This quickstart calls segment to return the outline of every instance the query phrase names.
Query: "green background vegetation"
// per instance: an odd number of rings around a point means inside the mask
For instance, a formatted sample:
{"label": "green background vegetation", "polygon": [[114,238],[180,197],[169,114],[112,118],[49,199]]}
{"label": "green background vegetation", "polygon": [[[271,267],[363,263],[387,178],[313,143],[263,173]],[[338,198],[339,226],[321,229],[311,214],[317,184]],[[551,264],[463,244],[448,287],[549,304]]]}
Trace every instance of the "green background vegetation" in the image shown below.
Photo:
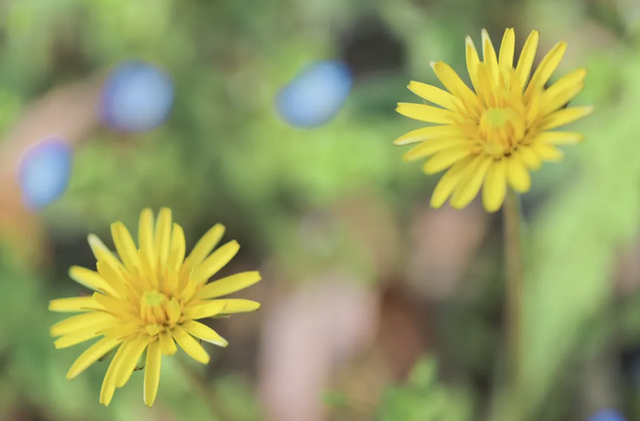
{"label": "green background vegetation", "polygon": [[[628,355],[640,345],[640,272],[631,272],[636,289],[616,290],[620,257],[626,249],[632,261],[640,258],[630,247],[637,241],[640,222],[640,150],[638,142],[640,103],[640,8],[634,1],[440,0],[427,1],[247,0],[188,1],[152,0],[14,0],[0,4],[0,129],[7,132],[35,99],[54,88],[103,72],[122,60],[135,57],[157,63],[173,75],[177,96],[171,118],[159,129],[135,137],[98,129],[78,145],[70,188],[62,199],[38,215],[47,238],[39,247],[37,263],[8,237],[0,242],[0,418],[55,421],[155,419],[245,421],[264,419],[263,404],[256,395],[256,343],[240,343],[242,360],[224,360],[225,351],[212,350],[215,370],[194,369],[210,387],[219,411],[214,413],[192,386],[176,364],[165,357],[156,412],[149,412],[142,404],[142,376],[136,374],[107,409],[97,403],[105,364],[97,364],[70,383],[63,377],[82,347],[55,351],[47,328],[61,317],[46,310],[48,299],[77,295],[80,289],[65,275],[70,264],[92,265],[85,235],[92,231],[107,240],[109,223],[120,219],[132,229],[142,207],[170,206],[192,245],[213,223],[222,222],[242,246],[237,268],[260,269],[267,263],[277,266],[277,278],[264,277],[268,292],[298,287],[312,274],[336,267],[357,275],[371,290],[384,294],[392,276],[402,286],[403,252],[411,253],[409,217],[424,207],[438,177],[425,177],[417,164],[404,164],[392,140],[419,125],[393,112],[397,101],[416,101],[406,87],[410,79],[436,83],[428,62],[443,59],[464,75],[464,37],[469,33],[478,43],[481,28],[487,27],[497,47],[505,27],[515,27],[519,49],[531,29],[541,30],[541,47],[536,60],[559,39],[570,43],[558,76],[577,67],[587,67],[586,88],[575,103],[596,105],[594,116],[572,127],[587,134],[585,144],[567,148],[564,164],[546,164],[533,178],[533,190],[523,199],[528,225],[525,313],[524,404],[533,420],[579,420],[601,406],[619,406],[633,419],[640,419],[640,381]],[[459,293],[438,303],[436,343],[407,378],[389,382],[383,395],[362,411],[339,389],[324,397],[331,419],[405,421],[504,419],[510,403],[501,390],[503,358],[501,337],[502,273],[500,214],[488,216],[487,231]],[[340,114],[324,127],[307,131],[286,126],[273,111],[273,95],[309,60],[345,58],[357,75],[353,92]],[[337,210],[353,199],[358,213],[377,206],[388,211],[401,252],[390,260],[392,269],[381,267],[374,256],[385,251]],[[313,242],[300,238],[300,221],[319,212],[334,221],[333,229],[312,232]],[[265,311],[236,317],[250,318],[250,333],[258,338]],[[424,314],[419,313],[414,320],[420,327]],[[426,298],[417,306],[434,307]],[[473,284],[472,293],[465,293],[465,283]],[[439,370],[441,356],[448,369]]]}

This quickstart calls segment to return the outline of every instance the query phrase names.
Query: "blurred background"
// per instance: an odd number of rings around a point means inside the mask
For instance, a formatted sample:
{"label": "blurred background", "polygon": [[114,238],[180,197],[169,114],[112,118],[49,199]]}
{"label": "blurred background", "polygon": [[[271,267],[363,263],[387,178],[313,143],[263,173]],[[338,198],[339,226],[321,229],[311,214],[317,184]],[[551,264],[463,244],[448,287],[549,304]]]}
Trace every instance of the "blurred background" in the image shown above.
{"label": "blurred background", "polygon": [[[633,0],[395,0],[391,1],[285,0],[186,0],[3,0],[0,7],[0,421],[186,420],[267,421],[430,421],[505,420],[503,309],[502,215],[485,213],[478,202],[461,211],[429,209],[428,201],[439,176],[425,177],[418,163],[404,164],[392,140],[421,125],[394,113],[396,101],[419,102],[405,87],[410,80],[437,83],[428,62],[448,61],[467,81],[463,38],[470,34],[479,46],[481,28],[487,28],[497,48],[506,26],[516,28],[517,53],[532,28],[542,32],[536,64],[558,40],[570,44],[555,79],[578,67],[587,67],[586,88],[575,103],[596,106],[595,115],[571,128],[586,133],[586,143],[566,149],[565,163],[544,165],[533,177],[533,189],[525,197],[527,269],[522,367],[526,410],[533,420],[640,419],[640,122],[640,3]],[[86,235],[95,232],[110,245],[109,224],[120,219],[134,231],[141,208],[172,207],[175,220],[185,228],[188,247],[218,221],[227,226],[226,240],[238,239],[242,250],[222,274],[259,269],[264,280],[240,295],[263,303],[258,312],[213,321],[211,325],[231,342],[227,349],[213,349],[209,366],[191,365],[191,377],[173,359],[164,358],[158,399],[151,410],[142,405],[142,372],[137,372],[106,409],[97,402],[107,363],[97,363],[72,382],[64,375],[84,346],[55,350],[47,329],[63,316],[46,311],[49,299],[78,295],[83,289],[66,276],[70,265],[95,266]]]}

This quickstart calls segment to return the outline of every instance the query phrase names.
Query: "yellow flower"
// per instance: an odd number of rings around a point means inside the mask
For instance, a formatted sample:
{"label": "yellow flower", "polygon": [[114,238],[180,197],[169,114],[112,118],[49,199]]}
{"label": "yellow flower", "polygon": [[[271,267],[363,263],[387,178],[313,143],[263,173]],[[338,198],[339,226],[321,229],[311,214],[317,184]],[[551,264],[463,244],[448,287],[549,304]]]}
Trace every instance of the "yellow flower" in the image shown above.
{"label": "yellow flower", "polygon": [[224,234],[224,227],[218,224],[208,231],[197,243],[189,256],[185,259],[185,239],[182,227],[172,222],[171,209],[162,208],[154,227],[154,213],[149,209],[142,210],[139,223],[139,249],[127,229],[120,221],[111,224],[111,231],[119,259],[94,235],[89,235],[88,240],[97,261],[97,271],[75,266],[70,269],[70,277],[78,283],[95,291],[92,296],[59,299],[50,301],[49,310],[60,312],[83,312],[51,326],[51,335],[57,338],[54,343],[56,348],[65,348],[97,337],[101,337],[78,358],[67,373],[67,378],[72,379],[117,347],[104,379],[100,395],[100,403],[109,405],[116,388],[125,386],[146,349],[146,365],[144,379],[144,403],[151,408],[156,396],[159,382],[162,355],[172,356],[177,350],[176,342],[192,358],[203,364],[209,363],[209,355],[194,337],[226,348],[228,343],[212,329],[195,320],[257,310],[260,303],[239,299],[216,299],[252,285],[261,279],[258,272],[239,273],[207,284],[208,280],[234,257],[240,247],[236,241],[230,241],[211,253]]}
{"label": "yellow flower", "polygon": [[537,170],[543,161],[559,161],[563,153],[555,146],[580,142],[584,138],[580,133],[551,130],[579,119],[591,113],[592,107],[563,107],[583,89],[586,71],[582,69],[571,72],[545,90],[545,85],[557,67],[567,48],[566,42],[558,42],[544,58],[533,75],[529,78],[540,35],[534,30],[527,39],[516,67],[513,66],[515,43],[514,29],[506,29],[498,56],[486,30],[482,31],[483,61],[480,61],[477,51],[470,37],[466,37],[466,61],[474,92],[460,78],[450,66],[443,62],[432,63],[433,70],[448,92],[433,86],[413,81],[407,87],[414,93],[437,106],[422,104],[399,103],[397,111],[405,116],[437,125],[415,130],[397,139],[395,145],[417,144],[404,155],[406,162],[429,157],[423,168],[428,175],[448,169],[435,188],[431,201],[432,207],[439,208],[451,197],[450,203],[455,208],[463,208],[471,202],[482,187],[484,208],[492,213],[502,206],[508,184],[520,193],[527,192],[530,187],[530,170]]}

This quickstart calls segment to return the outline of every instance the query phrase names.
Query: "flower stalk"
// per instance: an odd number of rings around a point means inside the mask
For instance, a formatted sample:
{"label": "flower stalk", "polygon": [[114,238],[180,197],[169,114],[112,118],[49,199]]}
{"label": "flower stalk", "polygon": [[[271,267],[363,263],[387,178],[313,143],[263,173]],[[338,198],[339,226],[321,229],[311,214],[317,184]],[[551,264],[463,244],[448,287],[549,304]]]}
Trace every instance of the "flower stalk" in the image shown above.
{"label": "flower stalk", "polygon": [[524,275],[521,242],[521,229],[522,221],[519,195],[512,189],[508,189],[503,211],[504,229],[505,265],[506,285],[506,311],[507,333],[507,351],[508,371],[510,386],[514,391],[519,382],[520,366],[522,359],[522,334],[521,330],[522,320],[523,294]]}

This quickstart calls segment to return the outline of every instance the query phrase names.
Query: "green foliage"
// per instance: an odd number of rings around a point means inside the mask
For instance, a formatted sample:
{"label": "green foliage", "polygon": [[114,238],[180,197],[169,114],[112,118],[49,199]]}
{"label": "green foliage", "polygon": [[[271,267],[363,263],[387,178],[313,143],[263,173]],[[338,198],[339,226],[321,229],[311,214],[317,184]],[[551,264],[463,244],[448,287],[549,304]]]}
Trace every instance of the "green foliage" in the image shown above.
{"label": "green foliage", "polygon": [[[416,99],[405,87],[410,79],[436,83],[430,61],[446,60],[464,77],[464,35],[471,34],[479,46],[479,28],[488,27],[492,35],[504,26],[516,26],[519,41],[532,26],[545,28],[544,44],[573,33],[567,60],[590,71],[580,103],[596,103],[596,114],[573,129],[585,132],[588,140],[579,147],[567,148],[563,165],[545,165],[534,177],[533,190],[525,199],[539,205],[529,223],[522,382],[528,409],[548,421],[567,419],[576,387],[572,374],[588,354],[598,352],[617,329],[618,315],[604,318],[611,305],[611,278],[618,250],[637,237],[640,223],[640,151],[637,140],[637,117],[640,101],[640,54],[633,42],[632,28],[605,2],[592,2],[587,11],[578,0],[560,4],[531,0],[425,2],[401,0],[391,2],[279,0],[268,2],[237,0],[179,2],[168,0],[12,0],[0,4],[0,130],[7,132],[31,102],[55,87],[104,72],[122,60],[134,57],[153,61],[167,69],[175,80],[176,100],[171,118],[160,128],[144,135],[126,136],[99,129],[78,148],[70,189],[63,198],[40,215],[53,245],[62,246],[83,241],[89,231],[108,238],[109,224],[118,219],[134,227],[141,207],[170,206],[186,231],[188,247],[211,225],[220,221],[243,246],[243,257],[255,267],[266,261],[295,281],[328,267],[345,269],[376,286],[380,282],[374,255],[352,226],[333,209],[343,201],[365,193],[386,204],[404,230],[406,217],[422,205],[438,177],[424,177],[418,165],[401,162],[402,150],[391,145],[392,139],[421,125],[394,114],[395,102]],[[64,265],[56,261],[40,266],[20,259],[8,244],[0,247],[0,418],[7,408],[24,405],[40,408],[53,420],[128,420],[152,417],[141,404],[142,374],[137,372],[108,409],[97,404],[107,360],[69,383],[64,374],[83,347],[55,351],[47,328],[62,317],[46,310],[48,299],[75,295],[80,290],[65,277],[67,263],[80,263],[81,250],[73,247]],[[369,14],[377,14],[407,50],[403,73],[362,77],[336,120],[311,131],[292,128],[281,123],[272,106],[277,91],[308,61],[339,56],[340,32]],[[492,351],[501,327],[488,322],[487,308],[500,309],[501,251],[490,249],[499,233],[489,232],[487,244],[465,281],[476,286],[489,277],[487,290],[442,307],[465,307],[465,311],[444,311],[446,332],[438,336],[452,363],[459,365],[461,385],[479,374],[494,380],[503,362]],[[489,407],[491,420],[506,412],[502,393],[480,402],[469,387],[459,388],[439,379],[436,360],[431,357],[419,360],[406,384],[388,386],[378,412],[378,421],[464,421],[482,419],[477,408]],[[210,387],[221,411],[213,411],[175,361],[164,359],[157,411],[184,420],[248,421],[262,419],[253,377],[247,371],[237,375],[216,373]],[[640,301],[635,295],[621,306],[621,342],[631,347],[640,344]],[[601,26],[615,29],[606,49],[590,45],[574,29],[586,25],[600,38]],[[345,408],[352,404],[339,391],[324,397],[328,405]],[[407,234],[402,247],[409,250],[413,242]]]}
{"label": "green foliage", "polygon": [[463,421],[475,419],[473,415],[473,410],[469,396],[464,390],[452,388],[440,385],[437,381],[437,362],[431,357],[425,357],[417,362],[406,385],[389,387],[384,396],[380,408],[378,420],[383,421],[393,421],[397,420],[412,421]]}
{"label": "green foliage", "polygon": [[[609,110],[602,104],[598,117],[580,127],[587,135],[587,141],[579,153],[580,176],[564,181],[533,221],[531,232],[532,254],[528,269],[524,327],[526,358],[523,362],[525,388],[531,405],[537,406],[558,377],[569,354],[576,347],[583,331],[590,330],[589,322],[595,317],[601,316],[608,305],[611,295],[611,269],[619,249],[630,242],[637,234],[640,227],[637,217],[640,206],[640,192],[637,185],[640,180],[640,154],[637,149],[635,124],[626,115],[640,100],[640,84],[635,71],[639,63],[638,55],[629,53],[624,61],[617,61],[612,72],[619,72],[626,90],[623,98],[610,104]],[[613,67],[613,61],[605,57],[600,61]],[[588,89],[585,96],[593,95]],[[599,86],[596,79],[593,86]]]}

